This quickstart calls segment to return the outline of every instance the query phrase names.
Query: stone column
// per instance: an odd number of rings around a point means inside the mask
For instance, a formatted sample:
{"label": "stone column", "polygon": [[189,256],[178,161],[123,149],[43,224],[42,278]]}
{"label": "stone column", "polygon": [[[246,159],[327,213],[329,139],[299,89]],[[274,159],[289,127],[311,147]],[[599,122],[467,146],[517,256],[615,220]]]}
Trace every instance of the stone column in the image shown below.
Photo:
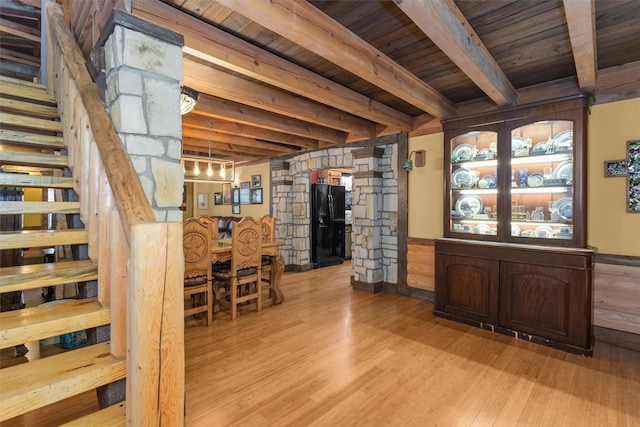
{"label": "stone column", "polygon": [[352,202],[353,232],[353,255],[352,259],[353,271],[352,284],[354,288],[376,292],[383,289],[384,274],[383,267],[382,232],[383,180],[383,174],[380,170],[380,161],[384,154],[384,149],[373,146],[352,152],[354,165]]}
{"label": "stone column", "polygon": [[101,37],[104,44],[104,69],[106,73],[106,84],[105,101],[115,126],[131,158],[158,221],[182,221],[182,212],[178,209],[182,202],[183,182],[183,171],[180,165],[182,129],[181,115],[179,111],[180,91],[179,84],[182,80],[182,56],[183,36],[149,23],[120,10],[114,10],[112,17]]}
{"label": "stone column", "polygon": [[285,265],[291,265],[293,257],[293,243],[290,237],[294,234],[293,217],[293,197],[292,190],[293,180],[290,173],[290,163],[280,161],[270,163],[271,175],[271,186],[272,208],[271,212],[272,216],[276,218],[276,239],[286,242],[281,248],[280,252],[285,261]]}

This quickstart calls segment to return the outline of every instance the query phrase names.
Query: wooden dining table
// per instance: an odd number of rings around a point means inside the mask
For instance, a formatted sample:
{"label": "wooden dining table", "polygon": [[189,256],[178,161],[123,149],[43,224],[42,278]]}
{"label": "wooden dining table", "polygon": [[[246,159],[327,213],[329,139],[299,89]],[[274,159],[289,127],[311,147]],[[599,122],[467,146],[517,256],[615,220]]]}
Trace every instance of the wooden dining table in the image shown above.
{"label": "wooden dining table", "polygon": [[[280,247],[284,245],[284,241],[276,240],[271,241],[262,242],[262,255],[270,256],[272,268],[271,272],[273,288],[272,300],[273,304],[281,304],[284,300],[284,296],[279,287],[280,281],[285,268],[284,259],[280,252]],[[219,263],[227,261],[231,259],[232,247],[232,238],[221,239],[214,243],[211,248],[211,263]]]}

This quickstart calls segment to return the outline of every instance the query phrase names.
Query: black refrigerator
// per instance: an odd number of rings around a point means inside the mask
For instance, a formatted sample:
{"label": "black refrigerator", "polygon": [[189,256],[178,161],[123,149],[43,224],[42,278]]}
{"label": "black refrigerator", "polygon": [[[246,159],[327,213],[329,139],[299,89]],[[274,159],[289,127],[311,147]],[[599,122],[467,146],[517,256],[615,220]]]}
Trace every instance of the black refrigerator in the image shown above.
{"label": "black refrigerator", "polygon": [[313,269],[342,263],[345,255],[345,188],[341,186],[333,186],[325,184],[311,184],[311,248]]}

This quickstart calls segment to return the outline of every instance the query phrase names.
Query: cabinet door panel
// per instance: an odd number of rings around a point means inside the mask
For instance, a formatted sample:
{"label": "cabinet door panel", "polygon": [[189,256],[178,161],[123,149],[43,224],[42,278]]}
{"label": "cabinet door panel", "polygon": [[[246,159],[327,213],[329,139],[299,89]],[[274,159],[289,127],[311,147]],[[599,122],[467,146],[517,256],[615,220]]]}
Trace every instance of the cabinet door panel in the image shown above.
{"label": "cabinet door panel", "polygon": [[497,322],[498,298],[499,262],[490,260],[448,255],[436,255],[436,310],[473,320],[489,323]]}
{"label": "cabinet door panel", "polygon": [[588,309],[586,301],[590,301],[585,293],[585,272],[570,269],[506,262],[502,262],[500,268],[502,290],[500,294],[500,326],[556,341],[583,347],[589,342],[589,331],[583,325],[590,325]]}

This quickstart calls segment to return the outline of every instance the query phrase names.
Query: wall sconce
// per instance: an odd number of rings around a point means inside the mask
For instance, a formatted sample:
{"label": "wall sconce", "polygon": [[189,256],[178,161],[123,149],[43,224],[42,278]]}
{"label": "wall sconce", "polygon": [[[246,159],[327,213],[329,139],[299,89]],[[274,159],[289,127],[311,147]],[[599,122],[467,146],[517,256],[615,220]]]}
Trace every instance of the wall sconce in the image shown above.
{"label": "wall sconce", "polygon": [[413,169],[413,161],[411,158],[415,153],[415,167],[425,167],[425,150],[416,150],[411,152],[404,164],[403,169],[410,171]]}
{"label": "wall sconce", "polygon": [[181,89],[180,106],[180,112],[182,116],[190,112],[194,109],[198,99],[199,99],[199,92],[187,86],[183,86]]}

